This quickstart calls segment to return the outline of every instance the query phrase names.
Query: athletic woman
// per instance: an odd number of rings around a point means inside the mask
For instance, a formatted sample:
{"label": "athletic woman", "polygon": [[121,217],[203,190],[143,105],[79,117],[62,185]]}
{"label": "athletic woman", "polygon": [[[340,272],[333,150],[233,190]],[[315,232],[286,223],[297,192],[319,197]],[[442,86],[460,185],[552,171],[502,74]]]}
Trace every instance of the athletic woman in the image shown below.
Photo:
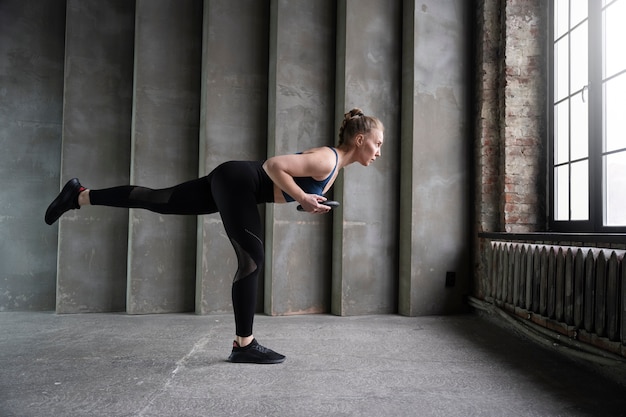
{"label": "athletic woman", "polygon": [[256,205],[260,203],[284,203],[297,201],[305,211],[312,213],[326,213],[332,208],[324,204],[324,194],[331,188],[341,168],[356,162],[366,167],[380,155],[383,142],[383,125],[377,118],[364,115],[360,109],[356,108],[345,114],[340,130],[338,147],[316,147],[297,154],[271,157],[265,161],[232,161],[221,164],[206,176],[168,188],[155,190],[139,186],[121,186],[98,190],[85,189],[76,178],[67,182],[58,196],[49,206],[45,215],[45,222],[51,225],[66,211],[88,205],[144,209],[163,214],[199,215],[219,212],[226,232],[234,248],[238,261],[238,267],[232,283],[232,298],[236,329],[232,352],[228,361],[240,363],[280,363],[286,360],[284,356],[260,345],[254,337],[252,329],[257,297],[258,277],[264,258],[262,223]]}

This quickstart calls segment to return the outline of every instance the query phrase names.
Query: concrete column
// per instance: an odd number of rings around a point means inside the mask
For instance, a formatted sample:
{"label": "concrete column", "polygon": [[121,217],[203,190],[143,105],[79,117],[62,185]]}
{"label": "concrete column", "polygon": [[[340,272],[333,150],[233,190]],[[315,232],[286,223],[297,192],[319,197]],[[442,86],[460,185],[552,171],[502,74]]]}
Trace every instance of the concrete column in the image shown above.
{"label": "concrete column", "polygon": [[[271,10],[270,75],[269,98],[269,130],[268,147],[270,155],[293,153],[317,146],[335,145],[334,113],[335,29],[336,6],[333,0],[314,1],[302,0],[273,0]],[[332,215],[318,216],[296,211],[296,204],[268,205],[267,218],[265,312],[272,315],[285,314],[330,312],[330,305],[332,240],[331,231]]]}
{"label": "concrete column", "polygon": [[399,313],[412,316],[455,313],[463,309],[463,296],[469,292],[469,222],[470,206],[469,191],[471,184],[468,170],[472,133],[468,120],[467,85],[468,59],[471,42],[467,32],[469,4],[464,0],[428,0],[419,4],[406,0],[404,4],[404,36],[403,87],[402,114],[402,132],[400,238],[400,286]]}
{"label": "concrete column", "polygon": [[342,207],[334,212],[333,283],[332,313],[340,315],[358,315],[396,312],[397,306],[398,268],[398,204],[399,126],[401,38],[402,5],[400,1],[376,0],[340,0],[338,5],[336,126],[342,121],[344,112],[354,107],[361,107],[366,114],[377,116],[385,125],[385,143],[382,149],[382,157],[369,167],[349,166],[344,171],[335,187],[336,196],[342,201]]}
{"label": "concrete column", "polygon": [[[136,5],[133,124],[132,139],[131,183],[154,188],[165,188],[197,177],[202,28],[202,0],[137,0]],[[165,216],[143,210],[130,210],[127,311],[132,314],[192,311],[194,307],[196,264],[196,234],[197,218],[193,216]]]}
{"label": "concrete column", "polygon": [[[76,175],[86,187],[94,189],[129,183],[134,28],[134,2],[123,0],[67,0],[67,13],[63,129],[61,184]],[[60,220],[59,234],[57,297],[57,313],[80,312],[121,311],[125,309],[128,220],[128,211],[103,207],[86,207],[65,214]]]}
{"label": "concrete column", "polygon": [[[267,152],[267,95],[269,12],[269,4],[255,0],[205,0],[204,4],[200,141],[200,174],[205,175],[221,163],[230,160],[264,160]],[[234,250],[225,233],[219,214],[202,216],[198,225],[198,242],[196,300],[196,312],[202,314],[232,310],[231,293],[232,280],[237,269],[237,261]],[[262,302],[262,290],[258,296]],[[262,279],[259,285],[263,288]]]}
{"label": "concrete column", "polygon": [[47,206],[59,190],[63,88],[64,37],[65,31],[65,0],[42,2],[35,0],[2,0],[0,4],[0,150],[0,256],[0,311],[17,310],[53,310],[55,302],[57,239],[58,226],[47,226],[42,219]]}

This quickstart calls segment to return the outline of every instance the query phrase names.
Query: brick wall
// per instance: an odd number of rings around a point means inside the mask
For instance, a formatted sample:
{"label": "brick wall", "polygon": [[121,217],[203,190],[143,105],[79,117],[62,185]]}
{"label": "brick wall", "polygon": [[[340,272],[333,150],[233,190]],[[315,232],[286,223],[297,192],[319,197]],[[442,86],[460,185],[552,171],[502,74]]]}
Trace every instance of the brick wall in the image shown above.
{"label": "brick wall", "polygon": [[476,166],[477,178],[477,231],[482,232],[506,232],[517,233],[541,231],[545,230],[545,196],[546,184],[545,159],[546,99],[545,2],[540,0],[479,0],[477,11],[477,91],[478,97]]}
{"label": "brick wall", "polygon": [[502,48],[502,32],[500,28],[500,2],[491,0],[479,0],[477,10],[477,45],[476,52],[477,74],[476,87],[477,118],[476,122],[477,136],[475,153],[476,157],[476,172],[477,232],[490,232],[501,231],[500,222],[500,195],[502,186],[500,179],[500,102],[502,97],[500,85],[500,80]]}
{"label": "brick wall", "polygon": [[545,174],[546,80],[546,18],[544,10],[547,2],[539,0],[511,0],[505,2],[504,19],[504,45],[505,51],[504,64],[504,117],[502,123],[504,148],[501,158],[504,185],[503,196],[504,232],[528,232],[545,230]]}

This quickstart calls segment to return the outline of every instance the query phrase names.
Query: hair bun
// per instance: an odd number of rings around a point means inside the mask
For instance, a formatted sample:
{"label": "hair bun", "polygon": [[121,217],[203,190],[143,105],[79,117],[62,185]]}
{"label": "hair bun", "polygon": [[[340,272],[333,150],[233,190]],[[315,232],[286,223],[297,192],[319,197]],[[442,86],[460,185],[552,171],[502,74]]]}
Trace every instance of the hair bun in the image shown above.
{"label": "hair bun", "polygon": [[339,129],[339,145],[341,145],[345,142],[350,142],[357,133],[368,133],[371,129],[376,128],[383,130],[383,126],[379,119],[371,116],[365,116],[363,112],[360,108],[354,108],[348,112],[344,114],[344,118]]}
{"label": "hair bun", "polygon": [[363,111],[359,108],[354,108],[344,115],[344,120],[346,120],[346,121],[356,117],[360,117],[364,116],[364,115]]}

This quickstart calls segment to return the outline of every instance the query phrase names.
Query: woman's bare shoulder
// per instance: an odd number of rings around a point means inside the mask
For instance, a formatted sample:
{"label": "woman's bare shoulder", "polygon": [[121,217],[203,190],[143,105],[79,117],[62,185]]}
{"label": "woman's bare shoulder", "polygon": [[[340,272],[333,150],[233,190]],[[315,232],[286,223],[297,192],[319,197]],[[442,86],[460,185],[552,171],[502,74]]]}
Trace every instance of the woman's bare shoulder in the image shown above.
{"label": "woman's bare shoulder", "polygon": [[310,148],[301,152],[303,154],[318,154],[321,156],[333,156],[334,158],[335,153],[331,147],[327,146],[319,146],[321,147],[316,147]]}

